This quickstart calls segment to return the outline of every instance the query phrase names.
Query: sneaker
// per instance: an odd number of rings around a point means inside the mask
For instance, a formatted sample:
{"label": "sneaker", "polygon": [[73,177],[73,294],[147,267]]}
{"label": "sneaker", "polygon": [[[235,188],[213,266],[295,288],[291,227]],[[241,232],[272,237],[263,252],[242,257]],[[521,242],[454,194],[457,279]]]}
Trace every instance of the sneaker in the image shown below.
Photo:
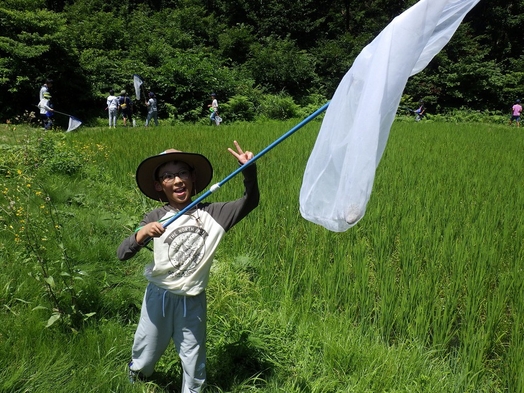
{"label": "sneaker", "polygon": [[130,383],[133,384],[138,381],[142,379],[142,377],[139,371],[137,371],[131,370],[132,363],[131,361],[128,365],[128,378]]}

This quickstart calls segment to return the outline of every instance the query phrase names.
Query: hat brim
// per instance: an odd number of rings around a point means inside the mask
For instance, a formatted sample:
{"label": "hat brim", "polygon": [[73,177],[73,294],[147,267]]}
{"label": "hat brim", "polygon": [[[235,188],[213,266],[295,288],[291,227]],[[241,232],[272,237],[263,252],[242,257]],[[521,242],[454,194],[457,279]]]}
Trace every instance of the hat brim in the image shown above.
{"label": "hat brim", "polygon": [[195,189],[195,193],[199,193],[206,188],[211,181],[213,174],[213,169],[211,164],[205,156],[197,153],[175,152],[169,152],[149,157],[142,161],[139,165],[136,172],[136,181],[138,186],[142,193],[153,200],[167,202],[168,199],[163,191],[157,191],[154,183],[158,181],[155,176],[158,167],[166,163],[176,161],[185,162],[194,170],[196,179],[194,185]]}

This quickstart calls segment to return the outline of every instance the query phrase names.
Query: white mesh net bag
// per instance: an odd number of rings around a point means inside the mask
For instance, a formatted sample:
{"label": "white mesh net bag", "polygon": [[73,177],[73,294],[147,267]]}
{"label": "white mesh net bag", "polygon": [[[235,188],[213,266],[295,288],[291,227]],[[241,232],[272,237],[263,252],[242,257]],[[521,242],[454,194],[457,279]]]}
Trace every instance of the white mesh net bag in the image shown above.
{"label": "white mesh net bag", "polygon": [[372,189],[376,169],[383,154],[400,99],[408,78],[424,69],[431,60],[448,42],[467,13],[477,4],[479,0],[421,0],[396,18],[360,53],[338,87],[329,105],[314,147],[307,164],[300,193],[300,212],[305,219],[323,226],[331,231],[342,232],[355,225],[364,215]]}

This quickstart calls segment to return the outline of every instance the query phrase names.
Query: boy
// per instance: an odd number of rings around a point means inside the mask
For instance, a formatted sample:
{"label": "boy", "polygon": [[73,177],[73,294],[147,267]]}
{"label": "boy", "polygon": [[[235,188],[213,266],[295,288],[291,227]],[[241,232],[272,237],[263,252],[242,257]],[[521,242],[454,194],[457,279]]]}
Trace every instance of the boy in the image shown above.
{"label": "boy", "polygon": [[53,123],[51,118],[53,115],[54,110],[52,105],[50,101],[52,97],[50,93],[47,92],[43,93],[43,97],[37,106],[40,110],[40,115],[43,127],[46,131],[52,128]]}
{"label": "boy", "polygon": [[[189,205],[193,196],[205,189],[211,181],[213,170],[209,161],[203,155],[170,149],[158,155],[147,158],[139,166],[136,173],[136,179],[139,189],[150,198],[168,203],[145,215],[137,231],[122,242],[117,252],[118,258],[123,261],[131,258],[143,247],[146,240],[153,238],[154,246],[154,261],[146,266],[144,274],[149,281],[143,301],[140,320],[135,334],[131,361],[129,365],[130,378],[132,382],[141,375],[148,377],[153,373],[154,367],[172,339],[181,360],[183,369],[182,393],[198,393],[202,391],[206,376],[206,288],[215,250],[223,235],[258,205],[259,197],[256,166],[252,164],[243,170],[245,191],[239,200],[221,203],[200,203],[165,228],[161,223]],[[253,158],[253,152],[243,151],[235,140],[236,152],[228,147],[229,152],[243,165]]]}

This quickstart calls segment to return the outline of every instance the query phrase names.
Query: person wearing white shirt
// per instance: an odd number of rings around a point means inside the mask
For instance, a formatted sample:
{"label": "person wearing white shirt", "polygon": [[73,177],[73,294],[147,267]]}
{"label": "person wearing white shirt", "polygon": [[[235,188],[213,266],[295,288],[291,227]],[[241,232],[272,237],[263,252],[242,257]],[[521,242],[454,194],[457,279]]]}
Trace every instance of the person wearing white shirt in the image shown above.
{"label": "person wearing white shirt", "polygon": [[45,83],[42,86],[39,92],[39,103],[43,98],[44,100],[44,93],[49,93],[51,88],[53,84],[53,80],[49,79],[47,79]]}
{"label": "person wearing white shirt", "polygon": [[116,128],[116,122],[118,114],[119,100],[114,94],[114,90],[112,88],[109,92],[110,95],[107,98],[107,108],[109,116],[109,128],[114,127],[112,128]]}
{"label": "person wearing white shirt", "polygon": [[52,122],[50,119],[54,111],[50,103],[51,96],[49,92],[44,92],[43,97],[40,101],[38,105],[38,107],[40,110],[40,118],[41,118],[44,129],[50,129],[52,126]]}
{"label": "person wearing white shirt", "polygon": [[149,92],[148,94],[149,98],[145,103],[148,109],[148,112],[145,125],[146,127],[148,126],[151,119],[153,119],[155,123],[156,126],[158,126],[158,115],[157,102],[155,94],[153,92]]}
{"label": "person wearing white shirt", "polygon": [[216,124],[217,126],[220,125],[220,120],[219,122],[217,118],[218,116],[218,102],[216,98],[216,94],[215,93],[211,93],[212,103],[208,106],[210,109],[211,113],[210,118],[211,122]]}

